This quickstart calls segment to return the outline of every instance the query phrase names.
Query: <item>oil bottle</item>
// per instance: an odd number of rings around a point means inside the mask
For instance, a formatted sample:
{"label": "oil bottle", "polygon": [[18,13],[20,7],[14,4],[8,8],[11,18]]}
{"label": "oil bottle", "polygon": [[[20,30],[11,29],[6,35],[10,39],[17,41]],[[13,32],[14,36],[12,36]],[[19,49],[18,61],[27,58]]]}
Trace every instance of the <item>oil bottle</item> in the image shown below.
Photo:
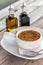
{"label": "oil bottle", "polygon": [[6,31],[10,32],[14,30],[18,27],[18,21],[17,17],[14,16],[14,12],[13,8],[10,7],[9,10],[9,14],[7,18],[6,19]]}

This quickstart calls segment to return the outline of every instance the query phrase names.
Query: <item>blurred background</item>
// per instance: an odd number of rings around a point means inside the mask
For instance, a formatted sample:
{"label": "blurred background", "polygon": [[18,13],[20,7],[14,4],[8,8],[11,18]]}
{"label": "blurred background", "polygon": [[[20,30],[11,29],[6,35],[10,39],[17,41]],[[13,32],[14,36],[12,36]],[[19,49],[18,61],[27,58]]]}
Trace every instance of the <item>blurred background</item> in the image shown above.
{"label": "blurred background", "polygon": [[2,9],[11,4],[19,0],[0,0],[0,9]]}

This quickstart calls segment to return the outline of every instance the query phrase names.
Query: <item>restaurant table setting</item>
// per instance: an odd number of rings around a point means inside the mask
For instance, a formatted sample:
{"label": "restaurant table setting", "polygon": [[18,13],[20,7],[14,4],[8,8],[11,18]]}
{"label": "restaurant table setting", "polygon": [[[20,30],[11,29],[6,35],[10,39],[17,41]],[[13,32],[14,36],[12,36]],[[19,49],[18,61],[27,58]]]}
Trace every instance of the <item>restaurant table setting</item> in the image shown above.
{"label": "restaurant table setting", "polygon": [[[15,56],[26,59],[34,60],[38,59],[43,58],[43,30],[39,28],[30,26],[23,26],[25,27],[20,27],[15,30],[11,32],[4,32],[3,37],[1,41],[1,46],[8,52]],[[40,33],[41,35],[39,39],[33,42],[34,41],[30,41],[29,43],[29,41],[25,41],[17,38],[19,37],[17,36],[20,32],[28,30],[34,30]],[[37,41],[37,42],[36,43],[36,41]]]}

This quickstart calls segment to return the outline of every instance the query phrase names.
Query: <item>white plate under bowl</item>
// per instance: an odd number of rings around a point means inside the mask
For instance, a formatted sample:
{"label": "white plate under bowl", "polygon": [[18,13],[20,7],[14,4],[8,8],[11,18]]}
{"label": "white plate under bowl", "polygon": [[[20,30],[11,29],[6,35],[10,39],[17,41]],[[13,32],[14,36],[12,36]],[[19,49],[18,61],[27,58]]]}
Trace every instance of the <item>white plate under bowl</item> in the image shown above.
{"label": "white plate under bowl", "polygon": [[[42,55],[38,55],[34,57],[27,57],[23,56],[18,53],[18,45],[17,47],[16,43],[12,44],[8,44],[3,38],[1,41],[1,45],[5,50],[14,55],[18,57],[26,59],[33,60],[39,59],[43,57],[43,53]],[[43,40],[41,44],[42,46],[43,42]]]}
{"label": "white plate under bowl", "polygon": [[[1,46],[7,51],[13,55],[17,56],[18,57],[31,60],[35,60],[38,59],[43,58],[43,54],[35,56],[36,57],[29,57],[23,56],[18,53],[18,47],[15,40],[14,44],[11,44],[7,42],[7,41],[2,38],[1,42]],[[40,49],[43,49],[43,40],[42,38],[42,42],[40,46]],[[43,37],[43,30],[41,28],[40,30],[42,34]],[[15,32],[15,31],[14,30],[14,32]]]}

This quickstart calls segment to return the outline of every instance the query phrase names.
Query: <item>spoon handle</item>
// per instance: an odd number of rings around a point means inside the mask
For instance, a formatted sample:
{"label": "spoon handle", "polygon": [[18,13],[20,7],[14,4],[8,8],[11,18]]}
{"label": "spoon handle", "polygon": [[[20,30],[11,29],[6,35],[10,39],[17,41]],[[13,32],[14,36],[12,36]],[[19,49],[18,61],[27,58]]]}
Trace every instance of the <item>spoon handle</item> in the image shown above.
{"label": "spoon handle", "polygon": [[43,49],[39,50],[38,52],[34,51],[30,51],[30,52],[35,53],[39,53],[43,51]]}
{"label": "spoon handle", "polygon": [[43,50],[42,48],[39,52],[38,50],[38,53],[42,52]]}

